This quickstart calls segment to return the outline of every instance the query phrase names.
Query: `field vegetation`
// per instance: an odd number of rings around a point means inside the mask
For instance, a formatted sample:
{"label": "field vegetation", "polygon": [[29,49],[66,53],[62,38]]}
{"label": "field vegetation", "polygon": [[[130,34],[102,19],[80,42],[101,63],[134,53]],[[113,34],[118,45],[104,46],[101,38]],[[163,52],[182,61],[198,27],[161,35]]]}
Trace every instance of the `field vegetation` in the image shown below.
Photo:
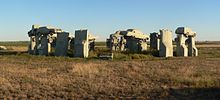
{"label": "field vegetation", "polygon": [[[0,45],[4,45],[10,49],[6,51],[0,51],[0,99],[8,98],[9,99],[45,99],[43,98],[52,99],[100,99],[98,100],[106,99],[132,99],[137,100],[150,99],[184,99],[190,100],[196,99],[200,100],[215,99],[220,99],[220,47],[203,47],[199,48],[199,57],[184,57],[162,58],[157,57],[158,52],[152,51],[139,53],[119,52],[114,52],[114,60],[101,60],[96,56],[101,52],[108,52],[108,49],[104,48],[104,43],[98,43],[99,46],[95,52],[91,52],[89,59],[84,59],[68,57],[40,56],[33,56],[26,53],[28,42],[15,42],[11,43],[7,42],[0,43]],[[210,45],[208,44],[199,44],[202,45]]]}

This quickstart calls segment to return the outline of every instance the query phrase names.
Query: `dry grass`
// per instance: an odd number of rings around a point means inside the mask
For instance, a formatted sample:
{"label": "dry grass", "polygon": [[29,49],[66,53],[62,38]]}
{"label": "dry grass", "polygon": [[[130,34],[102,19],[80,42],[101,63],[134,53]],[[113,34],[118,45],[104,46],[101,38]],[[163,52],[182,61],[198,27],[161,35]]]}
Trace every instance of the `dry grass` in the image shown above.
{"label": "dry grass", "polygon": [[28,50],[27,46],[5,46],[11,51],[24,52]]}
{"label": "dry grass", "polygon": [[[220,48],[200,48],[200,57],[178,58],[156,58],[151,56],[143,57],[143,59],[136,59],[134,60],[130,59],[124,60],[106,61],[94,59],[90,59],[86,60],[69,58],[55,57],[46,57],[32,56],[24,54],[14,55],[8,55],[0,56],[0,97],[4,98],[31,99],[74,99],[118,99],[116,98],[123,99],[220,99],[220,55],[219,57]],[[137,56],[136,54],[128,56]]]}

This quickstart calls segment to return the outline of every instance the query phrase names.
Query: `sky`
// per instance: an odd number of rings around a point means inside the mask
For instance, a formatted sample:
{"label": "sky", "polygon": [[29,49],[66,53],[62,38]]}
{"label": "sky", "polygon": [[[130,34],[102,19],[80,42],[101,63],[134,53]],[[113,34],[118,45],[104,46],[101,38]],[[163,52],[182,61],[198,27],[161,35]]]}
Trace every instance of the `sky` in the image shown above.
{"label": "sky", "polygon": [[159,32],[160,29],[167,29],[172,30],[173,34],[173,39],[176,36],[174,32],[177,27],[190,27],[194,31],[198,33],[196,39],[200,41],[206,41],[210,40],[215,41],[220,41],[220,0],[0,0],[0,41],[25,41],[29,39],[27,33],[31,29],[31,25],[36,24],[44,26],[48,25],[63,29],[65,31],[71,32],[73,34],[75,30],[82,29],[88,29],[92,34],[98,38],[97,40],[104,41],[111,34],[119,30],[134,29],[138,29],[147,34],[154,32]]}

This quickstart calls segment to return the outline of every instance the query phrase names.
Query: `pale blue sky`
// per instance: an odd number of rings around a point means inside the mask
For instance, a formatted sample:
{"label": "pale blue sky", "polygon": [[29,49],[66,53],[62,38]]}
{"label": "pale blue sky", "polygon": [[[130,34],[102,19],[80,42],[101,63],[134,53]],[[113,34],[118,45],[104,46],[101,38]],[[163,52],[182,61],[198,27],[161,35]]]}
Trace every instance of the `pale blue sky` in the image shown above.
{"label": "pale blue sky", "polygon": [[146,33],[150,33],[154,31],[159,31],[159,29],[166,28],[171,30],[174,32],[177,27],[182,26],[187,26],[191,28],[198,33],[197,38],[199,40],[220,40],[220,0],[0,0],[0,41],[11,40],[28,40],[27,32],[31,29],[31,24],[49,25],[60,28],[66,31],[73,32],[77,29],[89,29],[94,35],[99,37],[99,40],[104,40],[112,33],[118,30],[124,30],[130,28],[135,28],[140,30]]}

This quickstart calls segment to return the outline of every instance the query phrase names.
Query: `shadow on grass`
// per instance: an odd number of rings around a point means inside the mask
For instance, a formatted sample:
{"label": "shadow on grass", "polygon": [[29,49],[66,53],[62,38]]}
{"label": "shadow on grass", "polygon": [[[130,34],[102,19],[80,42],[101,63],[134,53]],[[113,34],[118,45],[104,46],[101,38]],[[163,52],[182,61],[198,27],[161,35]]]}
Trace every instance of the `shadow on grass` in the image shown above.
{"label": "shadow on grass", "polygon": [[[119,96],[102,96],[98,95],[93,97],[96,99],[100,99],[115,100],[220,100],[220,88],[184,88],[182,89],[175,89],[161,90],[163,89],[158,90],[154,90],[149,93],[143,94],[144,95],[135,96],[135,94],[126,95],[120,96],[120,93]],[[104,98],[101,98],[102,97]]]}
{"label": "shadow on grass", "polygon": [[23,52],[18,51],[20,52],[16,51],[10,51],[0,50],[0,55],[16,55],[27,54],[27,51],[21,51]]}
{"label": "shadow on grass", "polygon": [[165,90],[159,91],[161,90],[156,90],[152,92],[149,94],[151,99],[160,99],[171,100],[169,99],[174,100],[220,100],[220,88],[184,88],[182,89],[171,89]]}

